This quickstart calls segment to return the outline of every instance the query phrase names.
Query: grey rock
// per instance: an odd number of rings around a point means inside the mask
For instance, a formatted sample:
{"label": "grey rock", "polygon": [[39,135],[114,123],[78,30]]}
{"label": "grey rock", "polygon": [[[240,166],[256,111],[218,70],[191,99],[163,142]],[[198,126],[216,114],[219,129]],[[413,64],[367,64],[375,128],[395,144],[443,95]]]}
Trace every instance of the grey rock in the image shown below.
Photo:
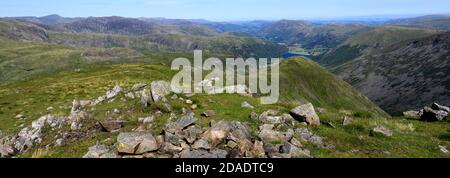
{"label": "grey rock", "polygon": [[249,118],[252,120],[258,120],[259,119],[259,115],[257,113],[253,112],[249,115]]}
{"label": "grey rock", "polygon": [[433,122],[436,121],[440,121],[445,120],[448,116],[448,112],[441,110],[435,110],[429,107],[425,107],[423,111],[423,114],[421,115],[421,119],[427,121]]}
{"label": "grey rock", "polygon": [[310,125],[320,126],[320,119],[318,115],[316,113],[314,109],[314,106],[310,103],[296,107],[290,111],[290,115],[295,119],[301,122],[306,122]]}
{"label": "grey rock", "polygon": [[310,152],[309,150],[303,149],[300,148],[287,142],[281,147],[281,153],[288,154],[289,154],[291,158],[309,158],[311,157]]}
{"label": "grey rock", "polygon": [[383,135],[389,137],[393,135],[393,132],[389,129],[381,125],[379,125],[377,126],[371,130],[371,136],[380,135],[378,134]]}
{"label": "grey rock", "polygon": [[194,125],[192,126],[187,127],[184,131],[184,137],[187,142],[191,144],[195,142],[195,139],[196,141],[198,137],[199,138],[202,133],[202,128],[201,130],[200,126]]}
{"label": "grey rock", "polygon": [[212,148],[212,147],[208,142],[208,141],[204,139],[200,139],[196,141],[192,146],[193,149],[204,149],[208,150]]}
{"label": "grey rock", "polygon": [[100,121],[99,123],[104,131],[111,132],[116,131],[120,129],[125,125],[126,121],[122,120],[107,120],[103,121]]}
{"label": "grey rock", "polygon": [[156,140],[151,133],[143,132],[127,132],[123,133],[120,133],[118,137],[117,138],[117,145],[118,143],[117,149],[119,153],[132,154],[142,154],[147,152],[151,152],[156,150],[160,147],[159,146]]}
{"label": "grey rock", "polygon": [[450,108],[446,106],[439,105],[438,103],[433,103],[431,108],[435,110],[445,111],[446,112],[450,112]]}
{"label": "grey rock", "polygon": [[89,151],[82,157],[85,158],[117,158],[118,156],[116,152],[113,147],[111,147],[98,143],[97,144],[89,148]]}
{"label": "grey rock", "polygon": [[265,143],[282,143],[288,140],[288,139],[285,135],[280,132],[276,131],[273,130],[273,125],[266,124],[262,126],[261,125],[260,132],[258,135],[261,140]]}
{"label": "grey rock", "polygon": [[107,91],[106,95],[106,99],[109,100],[113,99],[114,98],[119,95],[122,91],[123,89],[118,85],[116,85],[112,90],[108,91]]}
{"label": "grey rock", "polygon": [[139,91],[139,95],[141,102],[141,103],[144,107],[148,107],[149,105],[150,103],[151,105],[151,93],[149,89],[143,89],[140,93]]}
{"label": "grey rock", "polygon": [[295,130],[295,134],[297,135],[304,140],[310,142],[316,146],[320,148],[323,147],[327,146],[326,145],[323,140],[322,137],[319,136],[314,134],[311,132],[306,128],[298,128],[296,129]]}
{"label": "grey rock", "polygon": [[10,139],[6,137],[1,139],[0,140],[0,157],[9,157],[13,156],[17,153],[15,148],[14,148],[13,144],[10,140]]}
{"label": "grey rock", "polygon": [[206,110],[208,111],[204,111],[201,115],[201,116],[206,117],[211,117],[215,115],[216,114],[215,111],[211,110]]}
{"label": "grey rock", "polygon": [[245,101],[241,103],[241,107],[244,108],[250,109],[254,109],[255,107],[250,104],[246,101]]}
{"label": "grey rock", "polygon": [[353,119],[347,116],[343,116],[345,117],[342,117],[341,122],[343,126],[346,126],[352,124],[353,120]]}
{"label": "grey rock", "polygon": [[179,146],[173,145],[174,144],[167,142],[165,142],[161,144],[161,146],[160,151],[166,153],[177,153],[183,150],[183,148]]}
{"label": "grey rock", "polygon": [[167,99],[165,97],[171,93],[171,90],[170,83],[169,83],[165,81],[155,81],[151,83],[151,90],[153,101],[156,103],[160,101],[167,101]]}
{"label": "grey rock", "polygon": [[228,134],[231,130],[231,126],[230,122],[222,120],[214,124],[203,134],[202,138],[205,138],[212,146],[216,146],[227,138]]}
{"label": "grey rock", "polygon": [[414,119],[419,119],[421,114],[419,111],[405,111],[404,113],[403,111],[403,116],[407,118]]}
{"label": "grey rock", "polygon": [[226,158],[226,157],[228,153],[224,150],[216,149],[212,150],[209,152],[205,150],[188,149],[184,149],[180,154],[180,158]]}
{"label": "grey rock", "polygon": [[443,146],[439,145],[438,147],[441,152],[446,154],[450,153],[445,146]]}

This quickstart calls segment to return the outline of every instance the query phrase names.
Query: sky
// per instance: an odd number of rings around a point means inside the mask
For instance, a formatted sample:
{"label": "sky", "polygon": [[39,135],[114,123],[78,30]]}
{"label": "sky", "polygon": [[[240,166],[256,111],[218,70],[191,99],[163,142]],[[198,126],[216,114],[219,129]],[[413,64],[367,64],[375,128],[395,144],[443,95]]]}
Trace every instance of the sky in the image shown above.
{"label": "sky", "polygon": [[450,14],[450,0],[0,0],[0,17],[35,16],[43,16],[53,14],[57,14],[65,17],[112,16],[137,17],[158,17],[182,19],[203,19],[219,21],[246,20],[268,20],[291,19],[328,19],[350,17],[387,16],[419,15],[434,14]]}

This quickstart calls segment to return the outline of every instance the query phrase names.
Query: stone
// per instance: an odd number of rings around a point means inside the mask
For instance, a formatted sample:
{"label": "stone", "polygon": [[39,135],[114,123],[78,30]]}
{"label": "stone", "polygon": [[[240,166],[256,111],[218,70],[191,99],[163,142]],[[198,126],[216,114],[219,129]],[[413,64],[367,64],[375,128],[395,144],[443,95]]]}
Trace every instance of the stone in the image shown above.
{"label": "stone", "polygon": [[246,101],[244,101],[241,103],[241,107],[244,108],[250,109],[254,109],[255,107],[250,104]]}
{"label": "stone", "polygon": [[403,116],[406,118],[415,119],[419,119],[420,117],[420,112],[418,111],[405,111],[404,113],[403,111]]}
{"label": "stone", "polygon": [[215,115],[216,114],[215,111],[211,110],[206,110],[208,111],[204,111],[201,115],[201,116],[206,117],[211,117]]}
{"label": "stone", "polygon": [[216,149],[212,150],[209,152],[205,150],[188,149],[184,149],[180,154],[180,158],[226,158],[228,153],[224,150]]}
{"label": "stone", "polygon": [[25,118],[24,114],[22,113],[18,114],[14,117],[17,119],[21,119]]}
{"label": "stone", "polygon": [[265,143],[281,143],[285,141],[287,141],[287,137],[280,132],[276,131],[273,130],[273,125],[265,124],[260,128],[260,132],[258,135],[261,140]]}
{"label": "stone", "polygon": [[195,104],[193,104],[193,106],[192,104],[190,108],[193,110],[197,109],[198,106]]}
{"label": "stone", "polygon": [[176,125],[179,129],[183,129],[195,123],[198,120],[195,118],[195,114],[192,112],[188,112],[187,114],[183,115],[180,119],[176,121]]}
{"label": "stone", "polygon": [[170,83],[169,83],[165,81],[155,81],[151,83],[151,92],[153,100],[156,103],[160,101],[167,101],[167,99],[165,97],[171,93],[171,88]]}
{"label": "stone", "polygon": [[125,98],[126,97],[130,99],[135,99],[135,97],[134,93],[130,92],[129,92],[125,94]]}
{"label": "stone", "polygon": [[174,144],[172,145],[177,145],[177,146],[181,145],[182,141],[183,142],[182,138],[183,140],[182,136],[181,136],[178,134],[173,134],[169,132],[165,132],[164,139],[165,137],[165,142],[168,142]]}
{"label": "stone", "polygon": [[237,143],[231,140],[229,141],[228,141],[227,145],[229,148],[233,148],[237,147]]}
{"label": "stone", "polygon": [[448,113],[449,111],[450,113],[450,108],[446,106],[439,105],[438,103],[433,103],[431,107],[432,109],[437,110],[444,111]]}
{"label": "stone", "polygon": [[447,154],[449,154],[450,153],[445,146],[443,146],[439,145],[438,147],[441,152]]}
{"label": "stone", "polygon": [[118,109],[116,107],[113,111],[114,114],[120,114],[122,112]]}
{"label": "stone", "polygon": [[139,83],[134,85],[133,86],[130,91],[134,92],[142,89],[147,86],[147,84]]}
{"label": "stone", "polygon": [[265,158],[266,156],[264,146],[263,147],[263,142],[259,141],[255,141],[255,143],[253,145],[252,149],[252,153],[255,158]]}
{"label": "stone", "polygon": [[269,158],[286,158],[284,159],[288,158],[291,158],[291,155],[290,154],[276,153],[269,153],[268,156],[269,154]]}
{"label": "stone", "polygon": [[159,146],[156,140],[151,133],[145,132],[124,132],[119,134],[117,138],[117,145],[118,143],[117,149],[119,153],[132,154],[142,154],[147,152],[151,152],[156,150],[160,147]]}
{"label": "stone", "polygon": [[231,126],[230,122],[222,120],[212,125],[202,136],[202,138],[204,138],[213,146],[215,146],[219,144],[227,138],[228,134],[231,130]]}
{"label": "stone", "polygon": [[203,139],[200,139],[196,141],[192,146],[193,149],[203,149],[208,150],[212,148],[213,147],[209,144],[207,140]]}
{"label": "stone", "polygon": [[187,142],[191,144],[195,142],[197,139],[202,133],[202,129],[197,125],[193,125],[188,127],[184,130],[184,138]]}
{"label": "stone", "polygon": [[291,158],[310,158],[311,156],[309,150],[302,150],[302,149],[295,146],[287,142],[281,147],[281,153],[288,154],[289,154]]}
{"label": "stone", "polygon": [[71,113],[75,113],[80,111],[81,110],[81,106],[79,101],[77,100],[73,100],[72,104]]}
{"label": "stone", "polygon": [[55,146],[62,146],[64,139],[60,138],[55,141]]}
{"label": "stone", "polygon": [[105,121],[101,121],[99,122],[103,130],[107,132],[111,132],[116,131],[120,129],[125,125],[126,121],[120,120],[107,120]]}
{"label": "stone", "polygon": [[280,148],[281,147],[278,147],[271,143],[264,143],[263,148],[264,146],[264,151],[267,153],[278,153]]}
{"label": "stone", "polygon": [[183,150],[183,148],[179,146],[176,146],[171,143],[167,142],[165,142],[161,144],[161,148],[160,151],[167,153],[177,153]]}
{"label": "stone", "polygon": [[298,147],[302,148],[301,147],[303,146],[299,140],[298,141],[295,137],[291,139],[290,143],[295,146]]}
{"label": "stone", "polygon": [[85,158],[117,158],[118,156],[112,147],[107,146],[99,143],[97,143],[97,144],[89,148],[89,151],[82,157]]}
{"label": "stone", "polygon": [[253,144],[250,140],[244,139],[240,140],[237,143],[239,154],[240,155],[245,156],[245,153],[252,150],[253,146]]}
{"label": "stone", "polygon": [[106,99],[109,100],[113,99],[114,98],[119,95],[122,91],[122,88],[118,85],[116,85],[112,90],[108,91],[107,91],[106,95]]}
{"label": "stone", "polygon": [[92,103],[92,101],[90,100],[80,100],[79,103],[81,107],[85,107],[91,105]]}
{"label": "stone", "polygon": [[45,110],[50,111],[54,110],[54,107],[51,106],[49,107]]}
{"label": "stone", "polygon": [[393,132],[389,129],[381,125],[379,125],[377,126],[371,130],[370,135],[372,136],[381,135],[389,137],[393,135]]}
{"label": "stone", "polygon": [[297,135],[304,140],[310,142],[316,146],[320,148],[325,146],[325,144],[322,138],[322,137],[319,136],[314,134],[311,132],[306,128],[299,128],[295,129],[295,134]]}
{"label": "stone", "polygon": [[435,110],[429,107],[425,107],[423,111],[423,115],[422,113],[421,118],[423,120],[432,122],[437,121],[442,121],[446,119],[448,115],[448,112],[441,110]]}
{"label": "stone", "polygon": [[193,101],[192,100],[186,100],[186,104],[191,104],[189,105],[193,104]]}
{"label": "stone", "polygon": [[147,116],[149,117],[142,118],[138,118],[138,122],[145,124],[149,124],[153,122],[154,120],[154,116]]}
{"label": "stone", "polygon": [[343,126],[346,126],[352,124],[353,120],[353,119],[347,116],[343,116],[345,117],[342,117],[341,122]]}
{"label": "stone", "polygon": [[10,157],[16,154],[17,152],[13,145],[13,144],[10,140],[10,139],[5,137],[5,138],[0,139],[0,157]]}
{"label": "stone", "polygon": [[150,90],[145,88],[146,89],[144,89],[140,92],[138,93],[141,101],[141,103],[144,107],[148,107],[150,103],[151,99],[151,94]]}
{"label": "stone", "polygon": [[230,129],[229,138],[237,142],[240,140],[251,140],[251,136],[247,129],[247,127],[240,122],[236,121],[234,121],[230,123]]}
{"label": "stone", "polygon": [[290,111],[290,115],[295,119],[301,122],[307,122],[309,125],[318,126],[320,125],[320,119],[318,115],[316,113],[314,109],[314,106],[310,103],[296,107]]}

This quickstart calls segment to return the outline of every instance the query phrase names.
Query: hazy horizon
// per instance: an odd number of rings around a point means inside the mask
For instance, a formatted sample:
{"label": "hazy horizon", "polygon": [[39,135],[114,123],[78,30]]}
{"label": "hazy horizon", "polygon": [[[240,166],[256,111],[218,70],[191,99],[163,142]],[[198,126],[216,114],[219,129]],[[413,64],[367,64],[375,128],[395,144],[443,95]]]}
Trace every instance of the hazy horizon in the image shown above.
{"label": "hazy horizon", "polygon": [[436,0],[431,3],[425,0],[350,0],[325,0],[321,1],[287,0],[280,1],[274,0],[246,0],[242,1],[234,0],[227,1],[207,0],[117,0],[113,1],[103,0],[42,0],[38,1],[30,0],[17,0],[0,2],[0,17],[44,16],[52,14],[56,14],[65,17],[93,17],[116,16],[135,18],[143,17],[152,18],[183,19],[202,19],[212,21],[238,21],[261,20],[278,20],[282,19],[303,20],[337,20],[382,19],[402,18],[426,15],[444,14],[449,15],[450,0]]}

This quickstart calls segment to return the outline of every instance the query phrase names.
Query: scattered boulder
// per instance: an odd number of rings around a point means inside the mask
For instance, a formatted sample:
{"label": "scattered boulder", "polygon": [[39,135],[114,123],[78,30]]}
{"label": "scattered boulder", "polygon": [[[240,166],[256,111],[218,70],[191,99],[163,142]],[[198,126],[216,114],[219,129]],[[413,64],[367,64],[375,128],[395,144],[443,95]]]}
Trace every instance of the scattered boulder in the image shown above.
{"label": "scattered boulder", "polygon": [[412,111],[407,111],[403,112],[403,116],[407,118],[414,119],[418,119],[422,116],[419,116],[422,114],[418,111],[414,111],[410,110]]}
{"label": "scattered boulder", "polygon": [[101,121],[99,122],[103,130],[107,132],[112,132],[117,131],[123,127],[125,125],[126,121],[122,120],[104,120],[106,121]]}
{"label": "scattered boulder", "polygon": [[216,114],[215,111],[211,110],[206,110],[208,111],[204,111],[201,115],[201,116],[206,117],[211,117],[215,115]]}
{"label": "scattered boulder", "polygon": [[139,96],[142,104],[143,104],[144,107],[148,107],[150,103],[151,99],[150,101],[151,94],[150,90],[146,88],[144,89],[140,92],[139,91]]}
{"label": "scattered boulder", "polygon": [[450,153],[445,146],[443,146],[439,145],[438,147],[441,152],[446,154]]}
{"label": "scattered boulder", "polygon": [[156,103],[160,101],[167,101],[167,99],[165,97],[171,93],[171,90],[170,83],[169,83],[165,81],[155,81],[151,83],[151,92],[153,100]]}
{"label": "scattered boulder", "polygon": [[282,116],[278,116],[278,111],[272,110],[268,110],[264,112],[259,116],[259,119],[262,123],[267,124],[279,124],[283,123],[283,119]]}
{"label": "scattered boulder", "polygon": [[254,109],[254,106],[253,106],[246,101],[245,101],[241,103],[241,107],[243,108]]}
{"label": "scattered boulder", "polygon": [[311,132],[306,128],[299,128],[295,129],[295,134],[299,136],[299,137],[305,141],[311,142],[311,143],[320,148],[324,147],[328,147],[328,146],[323,140],[323,138]]}
{"label": "scattered boulder", "polygon": [[310,158],[311,156],[309,150],[302,150],[302,149],[295,146],[287,142],[285,142],[281,148],[281,153],[291,155],[288,157],[293,158]]}
{"label": "scattered boulder", "polygon": [[343,118],[342,116],[341,122],[343,126],[346,126],[352,124],[353,120],[351,117],[345,116]]}
{"label": "scattered boulder", "polygon": [[21,119],[25,118],[24,114],[22,113],[18,114],[14,117],[17,119]]}
{"label": "scattered boulder", "polygon": [[145,124],[149,124],[153,122],[154,120],[154,116],[147,116],[149,117],[142,118],[138,118],[138,122]]}
{"label": "scattered boulder", "polygon": [[143,132],[127,132],[123,133],[120,133],[118,137],[117,138],[117,145],[118,143],[117,149],[119,153],[130,154],[141,154],[154,151],[158,149],[159,147],[158,142],[157,144],[156,140],[151,133]]}
{"label": "scattered boulder", "polygon": [[389,137],[393,135],[393,134],[392,130],[389,129],[381,125],[379,125],[377,126],[371,130],[370,134],[371,136],[375,136],[380,135]]}
{"label": "scattered boulder", "polygon": [[120,94],[123,90],[119,85],[116,85],[112,90],[108,91],[107,91],[106,95],[106,99],[109,100],[113,99],[114,98]]}
{"label": "scattered boulder", "polygon": [[301,122],[306,122],[310,125],[319,126],[320,124],[320,119],[318,115],[316,113],[314,109],[314,106],[310,103],[309,103],[297,107],[291,110],[290,113],[293,118]]}
{"label": "scattered boulder", "polygon": [[117,158],[118,156],[116,152],[113,147],[108,146],[101,144],[97,142],[95,146],[90,147],[88,152],[82,157],[85,158]]}
{"label": "scattered boulder", "polygon": [[446,119],[449,113],[443,110],[435,110],[429,107],[425,107],[423,110],[423,114],[421,115],[421,119],[425,121],[429,121],[432,122],[437,121],[441,121]]}
{"label": "scattered boulder", "polygon": [[17,152],[9,138],[5,137],[5,138],[0,139],[0,157],[10,157],[16,154],[16,152]]}

